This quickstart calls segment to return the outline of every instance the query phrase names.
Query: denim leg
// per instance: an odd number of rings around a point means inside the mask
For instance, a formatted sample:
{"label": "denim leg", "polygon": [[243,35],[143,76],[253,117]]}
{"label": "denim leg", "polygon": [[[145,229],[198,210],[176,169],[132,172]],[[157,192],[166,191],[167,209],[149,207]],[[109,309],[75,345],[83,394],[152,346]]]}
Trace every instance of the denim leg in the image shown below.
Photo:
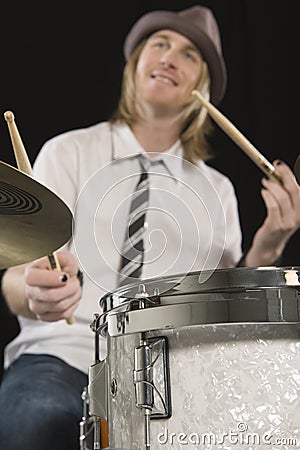
{"label": "denim leg", "polygon": [[83,411],[83,404],[81,396],[83,389],[88,383],[87,375],[68,365],[58,358],[48,355],[30,355],[21,355],[4,374],[0,388],[0,448],[4,450],[79,450],[79,424]]}

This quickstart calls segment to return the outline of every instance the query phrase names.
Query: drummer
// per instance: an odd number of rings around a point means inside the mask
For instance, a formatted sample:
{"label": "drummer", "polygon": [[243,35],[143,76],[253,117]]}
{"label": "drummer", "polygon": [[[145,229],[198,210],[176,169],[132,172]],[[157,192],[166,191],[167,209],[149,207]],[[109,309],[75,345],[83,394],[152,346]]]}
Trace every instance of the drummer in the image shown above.
{"label": "drummer", "polygon": [[[196,90],[217,107],[226,92],[226,71],[218,26],[211,10],[198,5],[179,12],[156,11],[145,14],[131,27],[124,44],[125,66],[120,98],[117,109],[111,119],[83,129],[69,131],[49,140],[40,151],[34,166],[34,177],[59,195],[71,207],[75,217],[75,238],[56,254],[62,271],[49,271],[47,257],[5,271],[2,282],[3,294],[12,312],[18,316],[21,332],[7,347],[5,354],[5,372],[0,392],[0,444],[4,450],[79,450],[79,424],[82,414],[82,390],[88,383],[87,371],[93,360],[93,337],[89,327],[94,313],[98,311],[98,300],[108,291],[116,289],[120,284],[145,278],[210,269],[233,268],[239,265],[254,267],[276,264],[288,241],[300,226],[300,188],[290,168],[282,160],[273,161],[282,183],[263,177],[261,194],[266,206],[266,216],[247,251],[242,252],[242,239],[236,195],[231,181],[208,164],[212,155],[207,139],[212,130],[212,124],[205,110],[191,92]],[[147,208],[146,218],[141,212],[134,237],[128,231],[128,215],[133,193],[141,189],[145,195],[143,201]],[[131,262],[128,254],[122,260],[123,242],[128,239],[136,242],[135,255],[136,262]],[[73,314],[76,322],[69,326],[65,320]],[[143,187],[139,184],[141,171]],[[85,276],[82,284],[81,270]]]}

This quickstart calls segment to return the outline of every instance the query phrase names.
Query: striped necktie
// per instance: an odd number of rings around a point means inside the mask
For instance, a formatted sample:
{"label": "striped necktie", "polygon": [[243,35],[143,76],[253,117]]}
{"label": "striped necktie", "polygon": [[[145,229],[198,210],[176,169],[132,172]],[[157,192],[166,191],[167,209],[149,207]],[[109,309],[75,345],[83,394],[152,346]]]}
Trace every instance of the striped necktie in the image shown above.
{"label": "striped necktie", "polygon": [[138,182],[132,195],[132,199],[130,208],[127,228],[121,258],[121,262],[119,284],[122,285],[134,282],[141,277],[144,258],[144,240],[145,220],[149,199],[149,181],[148,172],[151,166],[152,162],[141,155],[139,157],[139,161],[141,168],[141,174]]}

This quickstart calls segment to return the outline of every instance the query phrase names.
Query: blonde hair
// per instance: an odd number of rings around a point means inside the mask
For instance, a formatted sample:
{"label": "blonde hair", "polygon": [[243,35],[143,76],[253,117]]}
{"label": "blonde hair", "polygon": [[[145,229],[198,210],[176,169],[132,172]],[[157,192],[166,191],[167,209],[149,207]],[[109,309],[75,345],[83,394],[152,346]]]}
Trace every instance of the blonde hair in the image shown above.
{"label": "blonde hair", "polygon": [[[185,159],[193,163],[200,159],[205,161],[209,159],[213,156],[208,140],[208,136],[212,133],[213,127],[206,110],[195,97],[191,96],[191,100],[185,110],[182,130],[180,136],[183,148],[183,155]],[[123,122],[130,126],[137,116],[135,101],[135,73],[139,57],[146,41],[144,39],[136,48],[126,65],[124,69],[121,87],[121,93],[117,108],[110,119],[110,123]],[[201,78],[196,88],[208,101],[210,98],[210,79],[209,70],[206,62],[203,62],[203,69]]]}

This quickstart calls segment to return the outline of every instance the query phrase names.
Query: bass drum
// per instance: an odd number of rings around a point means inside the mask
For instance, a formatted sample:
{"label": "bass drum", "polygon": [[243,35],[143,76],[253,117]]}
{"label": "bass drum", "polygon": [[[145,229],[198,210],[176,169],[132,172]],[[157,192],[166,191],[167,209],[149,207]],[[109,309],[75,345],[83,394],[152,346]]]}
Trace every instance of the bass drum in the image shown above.
{"label": "bass drum", "polygon": [[92,414],[107,420],[109,431],[109,447],[124,450],[226,449],[243,448],[254,450],[300,448],[300,341],[299,337],[300,293],[300,268],[283,267],[279,268],[241,268],[225,270],[221,269],[209,274],[198,273],[148,280],[138,285],[127,286],[108,294],[100,300],[101,311],[94,327],[95,334],[105,336],[107,343],[107,355],[105,360],[91,366],[89,384]]}

